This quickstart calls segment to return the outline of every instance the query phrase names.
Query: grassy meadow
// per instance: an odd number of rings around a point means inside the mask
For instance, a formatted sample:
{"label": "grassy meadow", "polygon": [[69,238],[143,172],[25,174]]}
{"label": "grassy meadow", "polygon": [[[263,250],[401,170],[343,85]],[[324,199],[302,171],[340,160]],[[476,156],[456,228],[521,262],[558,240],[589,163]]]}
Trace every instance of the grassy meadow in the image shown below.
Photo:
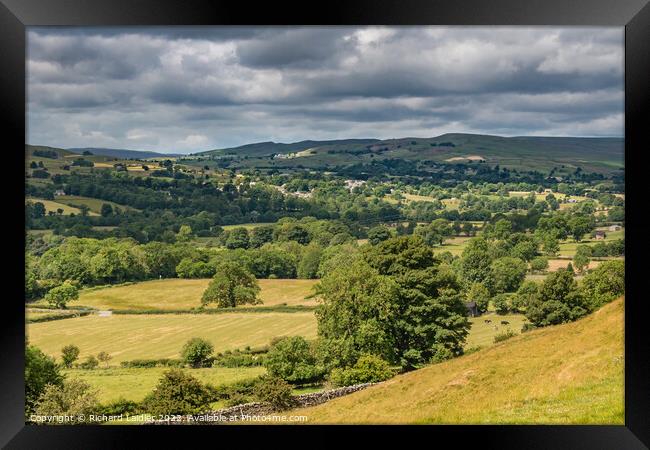
{"label": "grassy meadow", "polygon": [[399,376],[373,387],[314,407],[295,410],[288,413],[308,416],[308,423],[420,424],[624,424],[624,301],[620,298],[577,322],[530,331],[474,353]]}
{"label": "grassy meadow", "polygon": [[[138,402],[143,400],[146,395],[152,391],[165,371],[170,369],[165,367],[156,367],[152,368],[101,368],[93,370],[75,369],[67,369],[63,371],[68,379],[79,379],[85,381],[98,391],[98,398],[100,402],[105,403],[123,398],[127,400]],[[259,365],[255,367],[235,368],[222,368],[180,369],[205,383],[209,383],[215,386],[227,384],[254,378],[265,373],[265,369]]]}
{"label": "grassy meadow", "polygon": [[[486,313],[481,316],[468,318],[472,325],[465,346],[466,350],[476,346],[485,347],[494,344],[494,337],[509,330],[519,334],[523,326],[527,321],[524,315],[520,314],[509,314],[501,315],[494,313]],[[502,321],[506,321],[510,324],[501,324]],[[485,320],[491,320],[491,323],[485,323]]]}
{"label": "grassy meadow", "polygon": [[[211,279],[163,279],[111,287],[83,290],[75,304],[86,306],[102,310],[156,309],[165,310],[175,310],[197,308],[201,306],[201,297]],[[260,297],[263,302],[262,306],[274,306],[285,304],[290,306],[303,305],[308,306],[317,304],[314,299],[306,299],[311,293],[316,280],[290,279],[258,279],[261,290]],[[256,307],[249,305],[241,307]]]}

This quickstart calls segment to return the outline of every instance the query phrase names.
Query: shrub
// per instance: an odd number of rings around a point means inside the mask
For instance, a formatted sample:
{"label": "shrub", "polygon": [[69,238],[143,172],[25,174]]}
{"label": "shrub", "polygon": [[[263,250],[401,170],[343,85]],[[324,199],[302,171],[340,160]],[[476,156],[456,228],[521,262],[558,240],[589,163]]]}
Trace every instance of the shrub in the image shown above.
{"label": "shrub", "polygon": [[510,329],[507,330],[494,336],[494,343],[496,343],[504,341],[513,337],[517,335],[517,333]]}
{"label": "shrub", "polygon": [[463,354],[466,355],[468,355],[476,352],[481,350],[484,347],[480,346],[474,346],[464,350]]}
{"label": "shrub", "polygon": [[89,370],[95,369],[98,366],[99,362],[95,356],[91,355],[89,355],[84,362],[83,362],[79,364],[79,368]]}
{"label": "shrub", "polygon": [[252,401],[254,394],[255,387],[259,380],[258,378],[253,378],[215,387],[209,387],[213,401],[225,400],[228,407]]}
{"label": "shrub", "polygon": [[210,390],[204,386],[194,377],[185,373],[179,369],[171,369],[163,374],[157,385],[151,393],[146,396],[142,404],[142,408],[144,412],[155,415],[180,414],[189,414],[198,413],[206,410],[209,406],[211,399]]}
{"label": "shrub", "polygon": [[264,357],[258,355],[254,355],[250,353],[241,353],[237,351],[237,352],[231,354],[214,357],[213,367],[227,367],[231,368],[238,367],[249,367],[262,365]]}
{"label": "shrub", "polygon": [[77,359],[80,352],[79,348],[74,345],[69,345],[64,347],[61,351],[62,355],[62,362],[64,367],[68,368],[72,367],[73,364]]}
{"label": "shrub", "polygon": [[99,404],[97,398],[97,392],[91,388],[89,384],[81,380],[74,379],[64,382],[62,386],[48,385],[40,397],[36,406],[35,414],[46,416],[70,416],[72,421],[65,424],[72,424],[77,423],[77,416],[94,413],[99,409]]}
{"label": "shrub", "polygon": [[128,368],[141,368],[164,367],[182,367],[184,363],[183,360],[177,359],[139,359],[127,361],[123,361],[120,363],[121,367]]}
{"label": "shrub", "polygon": [[97,356],[98,361],[104,363],[106,367],[108,366],[108,362],[111,358],[112,360],[112,356],[106,352],[102,351]]}
{"label": "shrub", "polygon": [[353,367],[349,368],[337,368],[333,369],[330,375],[330,381],[337,386],[346,386],[364,383],[383,381],[393,376],[394,372],[389,366],[387,362],[375,355],[364,355],[357,361]]}
{"label": "shrub", "polygon": [[249,396],[240,392],[233,392],[227,399],[225,402],[225,407],[231,407],[243,404],[252,402],[252,398]]}
{"label": "shrub", "polygon": [[184,346],[182,350],[182,359],[193,368],[203,367],[208,361],[213,352],[214,349],[211,343],[200,338],[191,338]]}
{"label": "shrub", "polygon": [[268,403],[278,410],[283,410],[288,409],[295,404],[292,394],[292,389],[291,385],[281,378],[270,376],[264,376],[259,380],[255,386],[254,392],[255,396],[259,401]]}
{"label": "shrub", "polygon": [[281,378],[291,383],[305,383],[314,382],[320,380],[324,377],[325,373],[324,369],[318,366],[314,350],[306,340],[306,339],[300,336],[286,337],[273,345],[264,359],[264,365],[271,376]]}
{"label": "shrub", "polygon": [[46,355],[39,349],[33,346],[26,346],[25,351],[25,412],[27,416],[33,412],[36,403],[38,399],[48,385],[55,386],[62,386],[64,378],[60,373],[59,368],[54,359]]}
{"label": "shrub", "polygon": [[138,412],[140,405],[136,402],[121,398],[105,405],[101,405],[98,409],[102,414],[111,415],[130,414],[134,414]]}
{"label": "shrub", "polygon": [[536,326],[531,323],[525,323],[522,327],[521,331],[522,333],[530,331],[538,327],[536,327]]}
{"label": "shrub", "polygon": [[534,272],[542,272],[548,269],[549,264],[548,263],[548,258],[544,256],[540,256],[535,258],[531,260],[530,265],[531,271]]}

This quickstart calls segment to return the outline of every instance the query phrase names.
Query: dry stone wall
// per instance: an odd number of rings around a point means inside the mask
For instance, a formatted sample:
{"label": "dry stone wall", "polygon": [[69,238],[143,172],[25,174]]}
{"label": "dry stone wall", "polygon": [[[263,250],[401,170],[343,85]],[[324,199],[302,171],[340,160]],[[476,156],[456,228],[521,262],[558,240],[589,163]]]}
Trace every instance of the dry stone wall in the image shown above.
{"label": "dry stone wall", "polygon": [[[196,415],[190,415],[174,418],[168,421],[154,421],[153,424],[161,425],[168,424],[218,424],[241,421],[253,416],[268,416],[278,412],[270,404],[261,402],[253,402]],[[294,396],[294,400],[297,408],[301,408],[313,406],[324,403],[332,399],[350,394],[378,383],[365,383],[351,386],[342,387],[334,389]]]}

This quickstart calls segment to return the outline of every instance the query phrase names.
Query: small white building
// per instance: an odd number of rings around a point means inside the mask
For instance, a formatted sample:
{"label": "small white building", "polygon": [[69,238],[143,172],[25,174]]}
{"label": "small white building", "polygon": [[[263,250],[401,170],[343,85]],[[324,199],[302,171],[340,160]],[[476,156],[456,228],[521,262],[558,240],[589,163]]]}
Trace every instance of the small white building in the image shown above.
{"label": "small white building", "polygon": [[55,197],[56,196],[62,196],[66,195],[65,191],[60,189],[59,189],[54,192]]}
{"label": "small white building", "polygon": [[622,227],[619,225],[614,224],[609,227],[609,231],[613,231],[612,232],[616,231],[620,231]]}

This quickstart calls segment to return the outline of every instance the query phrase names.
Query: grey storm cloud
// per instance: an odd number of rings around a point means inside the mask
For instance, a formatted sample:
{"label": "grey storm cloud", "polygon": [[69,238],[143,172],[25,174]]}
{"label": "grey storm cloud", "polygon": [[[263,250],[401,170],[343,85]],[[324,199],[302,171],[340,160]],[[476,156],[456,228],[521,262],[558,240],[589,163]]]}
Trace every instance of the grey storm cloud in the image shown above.
{"label": "grey storm cloud", "polygon": [[511,135],[623,136],[623,29],[586,27],[335,27],[206,27],[30,28],[28,35],[28,142],[36,144],[66,147],[101,146],[180,152],[190,152],[268,140],[287,142],[306,139],[422,137],[433,136],[447,132],[469,132]]}

